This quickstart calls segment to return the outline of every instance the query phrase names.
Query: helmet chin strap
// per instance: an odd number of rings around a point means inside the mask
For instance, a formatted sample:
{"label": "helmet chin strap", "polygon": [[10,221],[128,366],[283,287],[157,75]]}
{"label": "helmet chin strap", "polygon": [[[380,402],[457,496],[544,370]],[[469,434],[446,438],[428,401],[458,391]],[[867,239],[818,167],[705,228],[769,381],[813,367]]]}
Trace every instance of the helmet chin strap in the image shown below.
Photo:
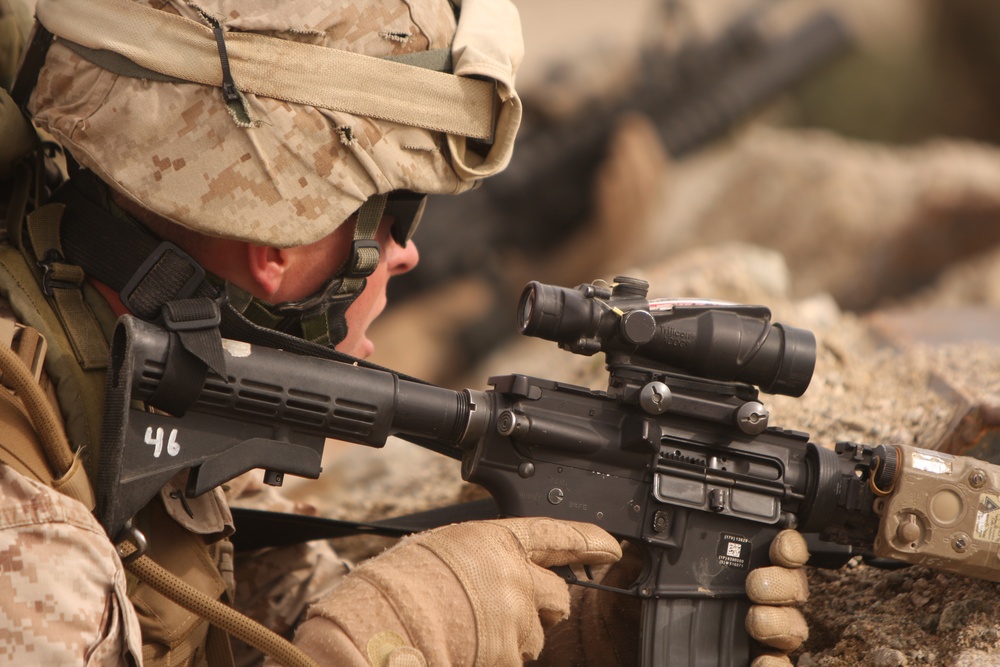
{"label": "helmet chin strap", "polygon": [[346,312],[365,288],[367,279],[378,266],[380,259],[380,246],[375,237],[386,205],[387,195],[380,194],[370,197],[359,209],[349,256],[337,272],[314,294],[301,300],[270,304],[229,283],[225,286],[231,303],[248,319],[255,324],[294,335],[324,346],[333,347],[345,339],[347,332]]}

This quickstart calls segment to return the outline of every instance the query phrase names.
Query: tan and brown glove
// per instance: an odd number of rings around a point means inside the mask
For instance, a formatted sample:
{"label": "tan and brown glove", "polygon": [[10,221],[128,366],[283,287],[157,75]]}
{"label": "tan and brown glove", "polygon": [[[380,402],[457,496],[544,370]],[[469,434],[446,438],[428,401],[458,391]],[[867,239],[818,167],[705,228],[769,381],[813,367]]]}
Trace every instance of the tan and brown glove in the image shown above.
{"label": "tan and brown glove", "polygon": [[793,530],[786,530],[779,533],[772,542],[769,553],[772,566],[756,569],[749,573],[746,582],[747,595],[755,605],[750,608],[746,620],[746,628],[751,637],[764,644],[775,649],[755,658],[751,667],[792,667],[787,653],[796,649],[808,638],[808,629],[802,613],[793,606],[805,602],[808,597],[808,582],[803,568],[809,557],[808,548],[801,534]]}
{"label": "tan and brown glove", "polygon": [[[639,663],[641,603],[638,598],[593,588],[578,588],[573,591],[571,620],[556,626],[547,636],[544,651],[533,667],[553,667],[571,664],[575,666],[626,667]],[[751,571],[746,583],[747,594],[756,605],[751,608],[746,621],[748,633],[756,640],[776,649],[756,658],[751,667],[792,667],[786,653],[798,647],[809,636],[805,621],[798,609],[791,606],[805,601],[808,595],[805,572],[802,568],[809,556],[805,541],[797,531],[787,530],[778,534],[770,546],[770,558],[773,566]],[[638,577],[642,566],[641,552],[633,545],[625,543],[623,557],[604,571],[595,571],[595,577],[605,586],[627,590]]]}
{"label": "tan and brown glove", "polygon": [[[637,597],[595,588],[576,586],[571,592],[571,620],[559,624],[547,633],[544,650],[532,667],[562,667],[566,665],[577,667],[630,667],[639,664],[641,601]],[[633,544],[625,542],[621,559],[608,567],[594,570],[594,578],[605,586],[618,589],[629,589],[639,576],[643,563],[641,551]]]}
{"label": "tan and brown glove", "polygon": [[296,634],[294,643],[322,665],[390,667],[439,667],[519,665],[537,656],[542,647],[544,631],[569,615],[570,602],[567,584],[546,567],[573,564],[605,564],[622,557],[618,541],[595,525],[538,518],[526,518],[462,523],[414,535],[354,570],[335,591],[312,607]]}

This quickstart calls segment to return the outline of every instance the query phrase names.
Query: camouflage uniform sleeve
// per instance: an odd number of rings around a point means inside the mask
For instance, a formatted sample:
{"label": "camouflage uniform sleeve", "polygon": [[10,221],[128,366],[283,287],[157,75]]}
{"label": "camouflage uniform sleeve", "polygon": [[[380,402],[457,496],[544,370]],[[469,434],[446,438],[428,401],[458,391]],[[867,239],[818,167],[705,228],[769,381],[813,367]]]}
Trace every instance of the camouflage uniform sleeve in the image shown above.
{"label": "camouflage uniform sleeve", "polygon": [[85,665],[89,667],[141,665],[141,641],[138,620],[126,593],[126,579],[119,557],[99,524],[83,505],[23,476],[4,464],[0,464],[0,664],[23,665]]}

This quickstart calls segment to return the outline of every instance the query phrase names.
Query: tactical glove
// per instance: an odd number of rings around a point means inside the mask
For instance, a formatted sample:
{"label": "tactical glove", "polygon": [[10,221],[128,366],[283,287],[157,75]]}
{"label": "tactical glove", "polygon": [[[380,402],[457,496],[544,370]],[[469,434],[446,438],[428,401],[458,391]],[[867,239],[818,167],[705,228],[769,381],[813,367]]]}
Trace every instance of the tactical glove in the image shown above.
{"label": "tactical glove", "polygon": [[756,569],[749,573],[746,582],[746,590],[749,597],[756,604],[750,608],[746,620],[746,628],[751,637],[776,650],[757,657],[750,667],[792,667],[787,653],[799,647],[808,637],[808,629],[804,618],[799,610],[792,606],[805,602],[808,597],[808,582],[803,568],[809,557],[807,546],[801,534],[793,530],[786,530],[779,533],[772,542],[769,553],[772,566]]}
{"label": "tactical glove", "polygon": [[[624,667],[638,664],[640,646],[638,632],[641,615],[639,598],[592,588],[578,588],[573,591],[572,620],[558,625],[548,634],[544,651],[534,667],[555,667],[569,664],[608,667]],[[805,572],[802,568],[809,555],[804,539],[797,531],[787,530],[778,534],[770,547],[770,559],[774,566],[753,570],[747,578],[746,591],[754,605],[745,620],[750,637],[778,650],[756,658],[751,667],[791,667],[786,653],[798,647],[809,636],[805,621],[798,609],[788,606],[805,601],[808,594]],[[640,573],[643,560],[638,549],[626,542],[623,558],[609,567],[606,572],[594,572],[603,585],[628,590]]]}
{"label": "tactical glove", "polygon": [[555,565],[609,563],[621,557],[620,545],[613,537],[594,525],[539,518],[524,518],[456,524],[412,536],[354,570],[335,591],[312,607],[296,634],[294,643],[323,665],[398,667],[455,667],[520,665],[541,651],[544,631],[569,615],[570,600],[567,583],[546,568]]}
{"label": "tactical glove", "polygon": [[[637,597],[595,588],[575,586],[572,591],[571,620],[558,625],[546,635],[545,647],[538,661],[531,667],[563,667],[570,664],[576,667],[631,667],[639,664],[639,631],[641,615],[641,601]],[[629,589],[638,577],[643,565],[642,552],[634,545],[625,541],[621,559],[608,567],[594,570],[594,576],[602,585],[618,589]]]}

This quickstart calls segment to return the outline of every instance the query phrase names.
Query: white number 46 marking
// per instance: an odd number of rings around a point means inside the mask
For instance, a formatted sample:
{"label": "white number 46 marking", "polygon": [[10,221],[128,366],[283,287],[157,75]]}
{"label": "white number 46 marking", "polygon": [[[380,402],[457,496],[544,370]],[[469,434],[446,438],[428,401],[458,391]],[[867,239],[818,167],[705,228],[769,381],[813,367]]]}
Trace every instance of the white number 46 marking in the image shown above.
{"label": "white number 46 marking", "polygon": [[[154,446],[153,456],[157,458],[161,456],[164,442],[164,429],[161,427],[155,427],[155,434],[153,427],[147,427],[145,437],[145,443]],[[176,456],[180,450],[180,444],[176,442],[177,434],[177,429],[170,429],[166,449],[169,456]]]}

